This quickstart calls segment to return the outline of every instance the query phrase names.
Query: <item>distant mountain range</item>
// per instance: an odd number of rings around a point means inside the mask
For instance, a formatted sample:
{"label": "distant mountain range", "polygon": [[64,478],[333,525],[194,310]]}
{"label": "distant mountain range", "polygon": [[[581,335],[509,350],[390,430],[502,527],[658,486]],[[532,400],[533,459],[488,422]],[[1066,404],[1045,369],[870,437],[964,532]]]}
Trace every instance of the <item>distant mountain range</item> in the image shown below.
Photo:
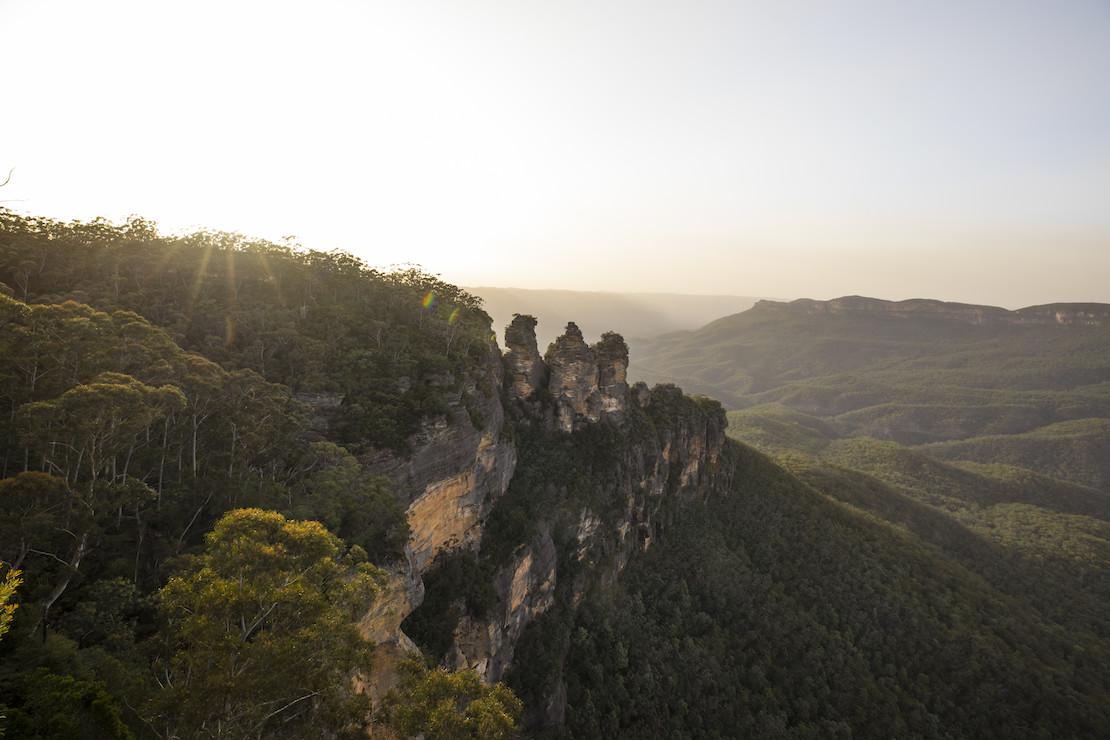
{"label": "distant mountain range", "polygon": [[745,296],[723,295],[698,295],[667,293],[630,293],[559,290],[543,290],[491,287],[466,287],[467,291],[483,299],[485,309],[493,319],[493,327],[500,337],[515,314],[529,314],[539,319],[536,332],[541,354],[554,339],[562,334],[569,320],[577,324],[587,341],[593,342],[605,331],[617,331],[632,345],[632,340],[678,330],[693,330],[719,318],[744,311],[752,307],[760,298]]}
{"label": "distant mountain range", "polygon": [[1034,306],[1013,311],[998,307],[948,302],[926,299],[912,299],[895,302],[858,296],[849,296],[826,301],[799,299],[788,303],[768,300],[757,301],[756,307],[761,311],[816,315],[820,314],[866,316],[884,316],[890,318],[941,319],[971,324],[990,324],[1095,326],[1110,320],[1110,305],[1095,303],[1062,303]]}
{"label": "distant mountain range", "polygon": [[[923,300],[894,303],[861,297],[783,303],[743,297],[456,289],[416,270],[379,274],[341,253],[304,253],[207,234],[165,238],[139,228],[26,219],[0,209],[0,460],[0,561],[22,571],[22,582],[0,581],[0,607],[19,606],[0,646],[0,732],[6,737],[146,737],[152,734],[288,737],[366,735],[368,697],[381,711],[372,716],[407,737],[478,716],[484,729],[523,725],[524,737],[1103,738],[1110,719],[1110,305],[1065,304],[1015,311]],[[550,340],[572,319],[588,334],[568,333],[544,360],[529,318],[501,333],[513,313],[530,313]],[[413,724],[389,707],[412,707]]]}
{"label": "distant mountain range", "polygon": [[717,398],[730,410],[731,434],[767,451],[799,449],[818,454],[834,440],[868,437],[914,447],[940,459],[1021,466],[1041,474],[1110,492],[1110,313],[1110,304],[1057,304],[1010,311],[999,308],[921,300],[896,303],[851,296],[831,301],[759,302],[748,311],[720,319],[696,331],[670,333],[633,344],[629,377],[653,382],[674,382],[689,391]]}

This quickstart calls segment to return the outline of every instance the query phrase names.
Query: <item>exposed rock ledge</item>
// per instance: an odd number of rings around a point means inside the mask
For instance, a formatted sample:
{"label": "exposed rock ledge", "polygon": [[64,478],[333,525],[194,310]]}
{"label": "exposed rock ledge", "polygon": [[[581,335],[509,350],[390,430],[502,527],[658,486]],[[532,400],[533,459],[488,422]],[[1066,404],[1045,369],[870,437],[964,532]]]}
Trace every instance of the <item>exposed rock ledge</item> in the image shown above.
{"label": "exposed rock ledge", "polygon": [[[537,350],[533,318],[519,315],[506,332],[507,355],[492,353],[489,362],[447,398],[451,411],[447,416],[427,421],[411,440],[413,453],[403,460],[381,450],[364,459],[371,471],[392,478],[407,511],[411,532],[404,561],[394,566],[382,595],[360,622],[361,633],[378,643],[373,671],[359,683],[376,702],[396,680],[394,665],[415,647],[400,627],[403,620],[424,601],[423,577],[439,553],[479,547],[487,517],[495,501],[506,491],[517,467],[516,445],[501,434],[507,417],[498,394],[484,394],[481,388],[503,387],[518,423],[536,423],[553,433],[573,432],[595,423],[623,423],[635,407],[661,413],[657,433],[630,447],[597,484],[624,513],[604,528],[596,511],[582,510],[577,527],[578,561],[601,582],[613,582],[635,550],[648,547],[660,531],[665,500],[671,496],[704,497],[728,476],[720,456],[727,421],[719,404],[687,400],[675,386],[629,387],[627,381],[628,349],[620,335],[607,332],[597,344],[589,347],[573,322],[541,359]],[[459,624],[447,662],[453,667],[474,668],[485,681],[498,681],[513,660],[517,639],[532,620],[552,607],[555,596],[557,552],[548,527],[516,552],[510,564],[496,575],[493,583],[498,605],[486,620],[466,618]],[[475,429],[461,399],[480,399],[484,427]],[[558,694],[550,706],[553,718],[561,713]],[[574,581],[576,597],[585,584]]]}
{"label": "exposed rock ledge", "polygon": [[868,315],[902,319],[939,319],[976,325],[1031,325],[1098,326],[1110,321],[1110,305],[1095,303],[1063,303],[1029,307],[1011,311],[1004,308],[921,299],[913,299],[895,302],[858,296],[849,296],[826,301],[803,299],[788,302],[761,300],[756,303],[751,311],[805,314],[810,315]]}

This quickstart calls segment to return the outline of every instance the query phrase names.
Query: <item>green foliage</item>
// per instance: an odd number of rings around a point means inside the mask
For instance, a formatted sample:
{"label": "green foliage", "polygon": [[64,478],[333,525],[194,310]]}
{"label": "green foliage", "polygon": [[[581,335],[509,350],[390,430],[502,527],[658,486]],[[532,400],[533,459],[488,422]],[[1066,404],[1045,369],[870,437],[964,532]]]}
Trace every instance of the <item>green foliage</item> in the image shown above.
{"label": "green foliage", "polygon": [[686,510],[660,543],[632,561],[614,593],[584,601],[571,632],[563,673],[567,694],[566,737],[772,736],[991,737],[1097,736],[1105,723],[1108,684],[1096,667],[1101,660],[1075,661],[1076,650],[1102,655],[1106,648],[1082,636],[1071,637],[1030,608],[998,591],[956,561],[905,532],[825,498],[754,453],[742,450],[732,492]]}
{"label": "green foliage", "polygon": [[8,567],[0,586],[0,638],[8,631],[18,605],[14,601],[17,589],[22,584],[21,571]]}
{"label": "green foliage", "polygon": [[5,734],[10,737],[43,738],[87,738],[91,740],[130,740],[135,737],[122,720],[119,707],[100,682],[86,682],[67,675],[57,675],[39,667],[30,678],[26,691],[26,701],[20,709],[9,710]]}
{"label": "green foliage", "polygon": [[493,344],[490,320],[479,299],[412,266],[382,274],[343,252],[304,251],[236,234],[204,232],[178,237],[160,236],[154,225],[136,218],[121,227],[102,220],[71,224],[19,216],[0,209],[0,247],[9,257],[0,267],[0,281],[16,287],[15,298],[26,303],[61,303],[68,299],[87,303],[126,324],[125,316],[141,317],[162,328],[185,349],[201,354],[229,369],[249,370],[295,391],[326,391],[343,393],[341,441],[350,447],[388,447],[402,453],[423,419],[444,413],[444,393],[453,389],[447,375],[459,376],[487,358]]}
{"label": "green foliage", "polygon": [[[98,375],[88,383],[74,386],[55,399],[25,404],[18,409],[16,420],[33,454],[42,459],[44,467],[75,487],[86,480],[91,487],[100,479],[119,475],[118,462],[135,444],[137,436],[147,431],[155,420],[185,407],[185,396],[175,387],[154,388],[124,374],[108,372]],[[128,475],[125,467],[121,475]]]}
{"label": "green foliage", "polygon": [[187,562],[160,592],[168,651],[155,668],[162,690],[146,706],[149,722],[169,736],[241,736],[302,737],[308,734],[356,733],[368,708],[362,695],[355,694],[351,672],[369,667],[370,647],[358,634],[357,619],[366,611],[378,588],[379,574],[357,549],[344,555],[342,542],[316,522],[292,522],[273,512],[236,509],[221,519],[207,538],[206,553]]}
{"label": "green foliage", "polygon": [[921,450],[932,456],[947,460],[962,460],[1024,467],[1045,475],[1106,491],[1110,488],[1110,419],[1081,419],[1050,424],[1022,434],[1002,435],[985,435],[966,440],[936,443],[922,446]]}
{"label": "green foliage", "polygon": [[780,404],[768,404],[737,411],[728,411],[728,436],[767,452],[779,452],[791,450],[817,454],[839,435],[830,423]]}
{"label": "green foliage", "polygon": [[405,510],[396,494],[394,485],[388,478],[368,475],[362,465],[342,447],[325,441],[310,444],[297,467],[302,473],[301,480],[286,487],[289,500],[286,507],[292,517],[320,521],[349,544],[360,546],[366,553],[371,562],[384,565],[402,558],[410,531]]}
{"label": "green foliage", "polygon": [[440,555],[422,578],[425,587],[424,600],[402,623],[402,629],[427,655],[444,656],[451,646],[456,626],[464,614],[479,618],[489,616],[496,605],[497,596],[493,586],[494,571],[488,560],[479,560],[473,553],[459,551]]}
{"label": "green foliage", "polygon": [[[83,224],[22,217],[0,209],[0,280],[15,294],[0,296],[0,559],[22,570],[21,609],[2,648],[23,657],[14,663],[0,701],[20,712],[36,665],[50,666],[52,674],[103,685],[127,707],[168,707],[182,695],[154,688],[145,665],[157,628],[151,597],[164,584],[169,562],[203,547],[204,536],[229,509],[254,507],[321,521],[346,543],[381,564],[400,559],[410,530],[391,482],[371,475],[353,454],[387,446],[403,453],[424,420],[457,412],[453,400],[469,389],[462,402],[474,423],[482,423],[481,405],[496,389],[482,376],[495,348],[479,300],[415,268],[381,273],[340,252],[322,254],[211,231],[170,238],[139,218],[119,227],[102,220]],[[326,410],[326,427],[310,428],[307,406],[294,399],[294,391],[329,393],[339,406]],[[68,644],[65,661],[54,661],[45,645]],[[183,642],[160,656],[165,662],[192,649]],[[134,730],[143,722],[130,708],[123,717]]]}
{"label": "green foliage", "polygon": [[507,740],[518,736],[517,722],[521,712],[521,703],[505,685],[499,683],[492,686],[484,685],[475,672],[467,670],[448,672],[442,668],[428,669],[417,656],[401,662],[397,667],[401,678],[396,688],[389,690],[376,714],[376,721],[388,727],[403,738],[420,736],[429,740]]}
{"label": "green foliage", "polygon": [[830,438],[867,436],[920,447],[944,459],[1020,465],[1040,473],[1109,491],[1110,407],[1110,326],[1066,326],[974,325],[943,319],[848,316],[756,309],[722,319],[698,331],[660,337],[637,345],[632,367],[658,380],[678,379],[687,390],[708,393],[736,410],[730,419],[732,436],[768,451],[801,450],[817,455]]}

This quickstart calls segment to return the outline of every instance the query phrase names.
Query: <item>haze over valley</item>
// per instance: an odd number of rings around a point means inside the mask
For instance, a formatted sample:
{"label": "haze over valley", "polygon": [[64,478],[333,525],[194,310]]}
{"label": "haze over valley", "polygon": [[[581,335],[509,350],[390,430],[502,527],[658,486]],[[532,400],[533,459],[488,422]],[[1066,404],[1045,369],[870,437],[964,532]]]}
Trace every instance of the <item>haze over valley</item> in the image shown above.
{"label": "haze over valley", "polygon": [[530,5],[498,0],[390,5],[327,0],[315,3],[198,0],[186,9],[135,0],[6,0],[0,4],[0,44],[14,64],[8,95],[27,103],[0,120],[0,176],[16,168],[0,199],[16,211],[68,221],[141,216],[171,233],[214,230],[354,254],[376,268],[415,263],[455,285],[550,290],[638,292],[828,299],[855,294],[891,300],[922,298],[1015,308],[1057,302],[1110,302],[1110,17],[1105,4],[1088,0],[879,3],[857,0],[836,3],[627,0]]}
{"label": "haze over valley", "polygon": [[495,329],[508,326],[514,314],[530,314],[540,319],[536,332],[540,347],[545,348],[562,332],[568,322],[574,321],[590,341],[595,341],[603,332],[618,330],[632,344],[641,339],[672,331],[697,329],[715,319],[748,309],[759,299],[740,296],[684,295],[672,293],[619,293],[608,291],[536,290],[512,288],[473,287],[468,290],[483,299],[483,306],[492,318]]}
{"label": "haze over valley", "polygon": [[1110,5],[1092,0],[952,2],[641,0],[350,2],[0,0],[6,110],[0,118],[0,736],[15,738],[622,738],[1105,738],[1110,731]]}
{"label": "haze over valley", "polygon": [[[1110,304],[1070,303],[1016,310],[926,300],[766,300],[702,326],[627,342],[612,330],[589,338],[573,323],[541,349],[537,318],[520,312],[499,332],[477,296],[416,269],[378,272],[347,253],[305,251],[230,234],[163,235],[147,221],[66,223],[0,211],[3,435],[0,522],[4,728],[13,736],[200,737],[222,728],[277,737],[384,730],[412,737],[444,725],[482,737],[862,736],[1099,737],[1107,725],[1110,592]],[[590,295],[614,319],[643,305],[609,295]],[[668,297],[699,310],[717,310],[720,298]],[[448,694],[450,711],[425,697]]]}

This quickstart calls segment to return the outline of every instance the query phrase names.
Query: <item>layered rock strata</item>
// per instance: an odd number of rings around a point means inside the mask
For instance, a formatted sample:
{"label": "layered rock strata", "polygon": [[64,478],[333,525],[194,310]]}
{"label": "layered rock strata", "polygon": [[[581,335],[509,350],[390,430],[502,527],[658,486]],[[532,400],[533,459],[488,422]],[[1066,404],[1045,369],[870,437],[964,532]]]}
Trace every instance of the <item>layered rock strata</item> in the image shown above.
{"label": "layered rock strata", "polygon": [[518,315],[506,331],[508,383],[508,395],[535,416],[544,414],[541,396],[548,396],[551,402],[549,423],[556,429],[569,432],[600,421],[620,422],[624,420],[629,405],[630,389],[627,382],[628,348],[620,334],[607,332],[595,346],[587,345],[578,326],[573,321],[567,324],[564,334],[554,341],[541,360],[537,345],[534,318]]}
{"label": "layered rock strata", "polygon": [[553,399],[556,429],[569,432],[600,420],[602,402],[598,384],[599,374],[597,354],[584,340],[581,332],[575,323],[569,322],[562,336],[558,337],[545,354],[545,361],[550,373],[548,388]]}
{"label": "layered rock strata", "polygon": [[507,387],[509,399],[516,401],[527,401],[537,391],[547,385],[548,370],[538,350],[535,331],[537,320],[532,316],[516,314],[510,325],[506,327],[505,336],[506,352],[505,357],[509,380]]}
{"label": "layered rock strata", "polygon": [[[393,684],[396,661],[415,648],[400,624],[424,600],[423,576],[439,554],[462,549],[477,552],[492,505],[507,490],[517,466],[517,449],[502,434],[507,414],[497,394],[483,394],[482,387],[502,387],[518,424],[537,424],[548,434],[572,433],[596,424],[625,424],[635,412],[652,431],[625,445],[598,472],[596,502],[575,512],[572,523],[577,547],[573,555],[580,565],[572,590],[576,601],[591,582],[612,583],[635,550],[649,546],[665,525],[665,501],[676,496],[704,497],[730,475],[719,459],[726,425],[723,409],[716,402],[696,403],[672,386],[628,386],[628,348],[619,334],[607,333],[591,348],[572,322],[541,359],[536,343],[534,318],[518,315],[506,331],[507,352],[461,383],[445,376],[442,387],[462,387],[445,395],[451,411],[445,416],[427,421],[410,442],[413,454],[403,459],[379,450],[365,461],[373,472],[391,477],[406,508],[411,531],[403,562],[394,565],[384,592],[360,624],[363,634],[378,643],[373,674],[364,678],[363,688],[376,700]],[[483,618],[465,617],[458,624],[446,662],[453,668],[473,668],[488,682],[500,680],[512,662],[519,637],[533,620],[553,606],[559,577],[552,519],[540,525],[539,533],[523,543],[493,579],[497,606]],[[479,400],[483,428],[475,428],[463,399]],[[551,697],[552,717],[561,713],[558,695]]]}
{"label": "layered rock strata", "polygon": [[[499,352],[456,391],[444,393],[450,412],[445,416],[425,421],[420,431],[410,440],[414,452],[406,458],[400,458],[387,451],[376,451],[366,462],[372,473],[391,477],[406,508],[410,532],[404,560],[389,568],[388,582],[372,608],[359,623],[363,635],[377,643],[373,673],[364,680],[363,688],[376,701],[397,680],[392,668],[400,658],[416,648],[401,628],[401,623],[424,599],[422,576],[439,553],[460,548],[476,548],[482,536],[482,526],[495,501],[506,491],[516,467],[516,447],[502,437],[505,418],[498,394],[484,395],[481,387],[498,388],[503,379]],[[467,404],[477,404],[484,423],[479,429],[474,426]],[[445,387],[456,385],[454,377],[441,379]]]}
{"label": "layered rock strata", "polygon": [[938,319],[974,325],[1001,325],[1037,326],[1048,325],[1075,326],[1098,326],[1110,321],[1110,305],[1089,303],[1081,304],[1054,304],[1024,308],[1013,311],[997,307],[947,302],[925,299],[912,299],[895,302],[858,296],[849,296],[826,301],[803,299],[787,302],[759,300],[752,309],[763,312],[840,315],[867,315],[901,319]]}
{"label": "layered rock strata", "polygon": [[[575,576],[569,590],[575,604],[592,584],[612,585],[634,552],[649,547],[667,525],[667,511],[673,511],[676,500],[698,500],[727,487],[732,472],[721,457],[727,423],[722,406],[710,400],[699,402],[685,396],[676,387],[663,385],[649,391],[642,383],[623,391],[623,398],[634,397],[651,418],[652,433],[617,447],[607,459],[605,469],[596,472],[596,492],[589,503],[577,511],[569,525],[573,528]],[[472,668],[488,682],[500,680],[513,661],[518,638],[535,618],[552,607],[560,577],[557,554],[550,533],[555,526],[567,528],[566,514],[557,502],[567,499],[567,491],[553,491],[552,507],[544,521],[542,533],[520,547],[509,564],[497,574],[494,584],[499,599],[495,611],[483,619],[465,617],[457,626],[448,662],[451,668]],[[551,717],[560,716],[559,691],[550,698]],[[626,403],[620,413],[630,414]]]}

